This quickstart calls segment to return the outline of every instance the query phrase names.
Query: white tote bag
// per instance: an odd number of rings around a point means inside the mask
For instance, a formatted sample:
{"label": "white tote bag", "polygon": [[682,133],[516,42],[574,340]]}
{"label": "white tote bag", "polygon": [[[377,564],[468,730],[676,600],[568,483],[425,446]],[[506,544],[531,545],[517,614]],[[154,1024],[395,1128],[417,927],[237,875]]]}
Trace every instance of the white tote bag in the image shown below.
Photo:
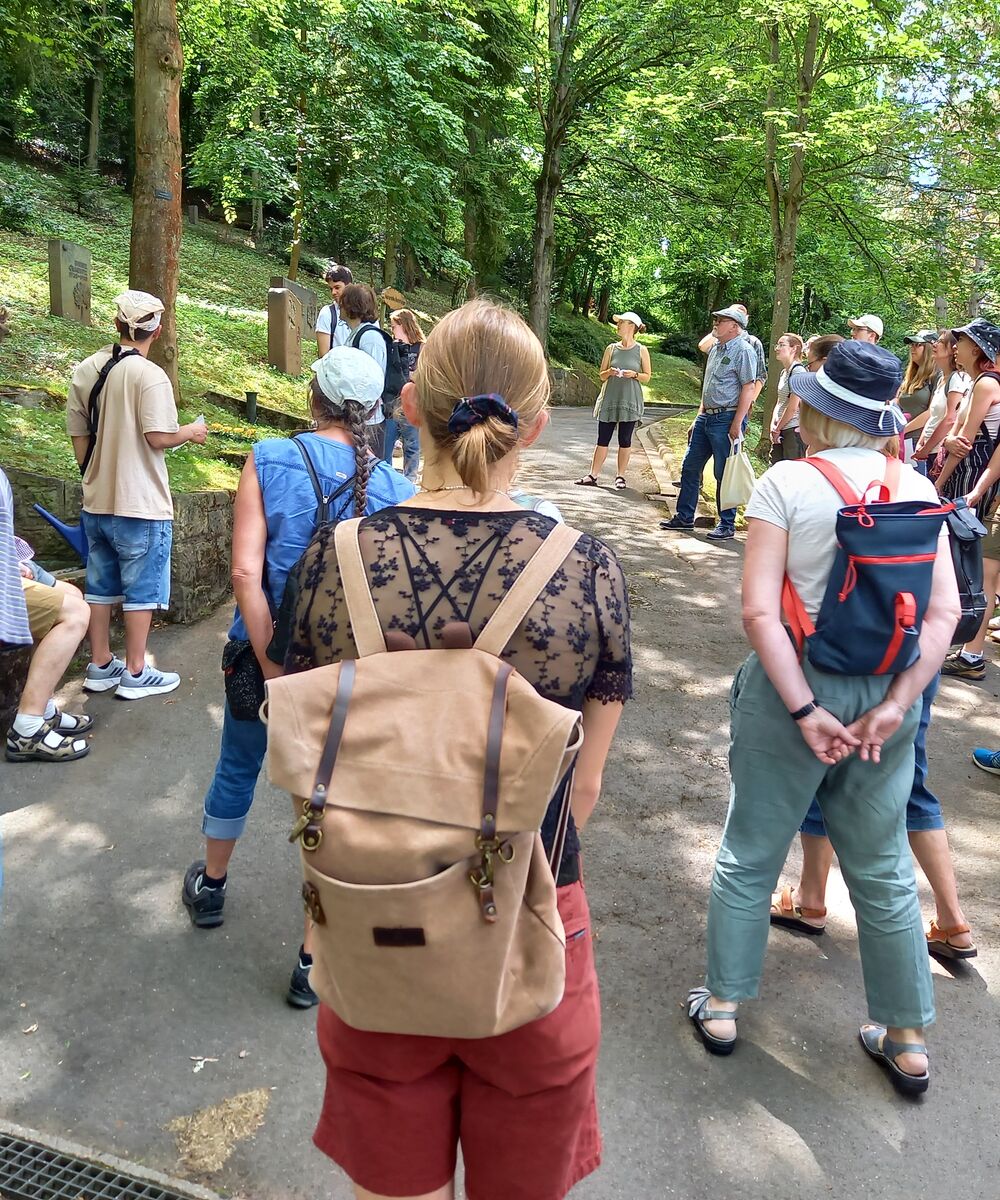
{"label": "white tote bag", "polygon": [[722,509],[736,508],[746,504],[750,498],[756,481],[753,467],[750,459],[744,448],[743,439],[731,442],[731,451],[725,465],[721,482],[719,503]]}

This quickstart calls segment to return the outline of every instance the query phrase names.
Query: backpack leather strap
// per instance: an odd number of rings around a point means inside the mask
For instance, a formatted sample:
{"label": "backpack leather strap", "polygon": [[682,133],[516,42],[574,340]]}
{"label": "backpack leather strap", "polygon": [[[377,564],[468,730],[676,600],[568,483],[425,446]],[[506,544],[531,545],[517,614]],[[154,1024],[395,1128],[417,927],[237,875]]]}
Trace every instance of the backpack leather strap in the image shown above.
{"label": "backpack leather strap", "polygon": [[386,643],[376,611],[363,560],[359,540],[361,517],[339,522],[335,527],[335,547],[351,626],[359,658],[386,651]]}
{"label": "backpack leather strap", "polygon": [[543,589],[563,563],[582,534],[567,525],[557,525],[548,535],[525,566],[484,627],[474,644],[476,649],[499,656],[522,622]]}

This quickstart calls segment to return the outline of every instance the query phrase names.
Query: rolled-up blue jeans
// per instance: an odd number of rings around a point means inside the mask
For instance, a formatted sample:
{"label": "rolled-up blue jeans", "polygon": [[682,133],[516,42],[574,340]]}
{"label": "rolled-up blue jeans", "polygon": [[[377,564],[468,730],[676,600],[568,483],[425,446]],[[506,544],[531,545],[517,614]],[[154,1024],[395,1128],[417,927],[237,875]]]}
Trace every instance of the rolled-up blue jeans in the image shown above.
{"label": "rolled-up blue jeans", "polygon": [[[932,705],[937,693],[940,681],[940,673],[935,675],[922,694],[922,703],[920,720],[914,744],[914,778],[906,809],[906,829],[908,833],[945,829],[940,800],[926,785],[928,766],[926,746],[927,731],[930,723]],[[814,797],[807,815],[800,828],[800,832],[817,837],[826,836],[826,828],[818,802]]]}
{"label": "rolled-up blue jeans", "polygon": [[716,481],[716,503],[720,525],[729,529],[735,528],[736,508],[723,510],[719,509],[719,490],[726,461],[730,454],[731,446],[729,432],[736,410],[730,409],[704,411],[695,420],[688,449],[682,464],[680,489],[676,505],[675,516],[681,522],[691,525],[694,521],[703,472],[710,459],[714,459],[714,473]]}
{"label": "rolled-up blue jeans", "polygon": [[238,839],[242,835],[253,800],[256,785],[266,752],[267,738],[266,726],[258,719],[244,721],[235,719],[226,703],[220,752],[213,780],[205,798],[202,831],[207,837],[220,840]]}

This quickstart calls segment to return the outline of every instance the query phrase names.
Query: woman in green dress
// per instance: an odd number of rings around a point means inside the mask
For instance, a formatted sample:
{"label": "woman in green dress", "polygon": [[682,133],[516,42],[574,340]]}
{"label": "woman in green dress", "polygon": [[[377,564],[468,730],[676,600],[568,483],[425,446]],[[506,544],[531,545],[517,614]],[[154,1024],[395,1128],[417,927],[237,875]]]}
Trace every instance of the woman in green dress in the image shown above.
{"label": "woman in green dress", "polygon": [[626,487],[625,473],[630,458],[633,434],[644,409],[642,384],[648,382],[651,376],[650,360],[647,348],[636,341],[636,334],[646,328],[637,313],[630,311],[614,317],[620,340],[608,346],[601,363],[600,374],[603,385],[601,400],[594,410],[598,420],[598,436],[590,473],[575,482],[583,486],[597,486],[600,472],[607,458],[612,436],[616,428],[618,432],[617,473],[613,486],[620,491]]}

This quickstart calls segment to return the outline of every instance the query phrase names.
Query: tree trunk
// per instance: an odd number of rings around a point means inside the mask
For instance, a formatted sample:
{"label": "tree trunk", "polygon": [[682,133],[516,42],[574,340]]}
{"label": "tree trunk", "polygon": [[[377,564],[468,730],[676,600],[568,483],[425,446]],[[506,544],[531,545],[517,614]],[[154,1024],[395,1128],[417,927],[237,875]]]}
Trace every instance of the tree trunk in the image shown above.
{"label": "tree trunk", "polygon": [[183,59],[178,29],[176,0],[135,0],[134,15],[135,138],[136,156],[130,248],[130,286],[159,296],[165,307],[162,320],[163,332],[153,346],[150,357],[165,369],[177,396],[176,302],[181,231],[181,151],[179,105]]}
{"label": "tree trunk", "polygon": [[383,287],[388,288],[396,286],[399,237],[392,212],[390,210],[387,214],[383,268]]}
{"label": "tree trunk", "polygon": [[85,164],[88,170],[95,172],[99,169],[100,113],[103,86],[104,68],[101,59],[95,59],[93,76],[86,83],[86,112],[87,142],[85,158]]}
{"label": "tree trunk", "polygon": [[605,324],[608,322],[611,293],[611,284],[607,282],[601,284],[598,296],[597,314],[597,318],[600,323]]}
{"label": "tree trunk", "polygon": [[477,250],[478,232],[478,216],[474,197],[466,190],[463,208],[464,225],[463,232],[464,255],[470,266],[471,271],[466,286],[466,298],[470,300],[476,297],[478,290]]}
{"label": "tree trunk", "polygon": [[967,315],[971,320],[982,315],[983,296],[980,289],[980,278],[985,268],[984,259],[978,254],[973,265],[975,274],[970,291],[967,308]]}
{"label": "tree trunk", "polygon": [[[259,245],[263,239],[264,227],[264,218],[263,199],[259,197],[260,179],[260,171],[254,167],[251,171],[251,232],[255,245]],[[261,109],[259,105],[254,109],[251,120],[254,126],[259,126],[261,119]]]}
{"label": "tree trunk", "polygon": [[[300,90],[297,103],[297,130],[294,185],[293,189],[292,230],[292,238],[288,279],[296,281],[300,256],[304,205],[304,192],[303,179],[305,152],[306,94],[304,86]],[[299,30],[299,49],[303,56],[307,53],[308,31],[305,27]]]}
{"label": "tree trunk", "polygon": [[546,146],[540,173],[536,183],[536,204],[532,243],[532,267],[528,301],[528,323],[545,348],[546,347],[551,310],[552,266],[555,240],[554,223],[555,205],[561,184],[560,161],[560,146]]}
{"label": "tree trunk", "polygon": [[419,263],[413,248],[409,243],[404,241],[403,246],[403,292],[408,292],[419,286],[420,272]]}
{"label": "tree trunk", "polygon": [[937,296],[935,299],[935,307],[936,323],[939,329],[948,327],[948,299],[944,296]]}
{"label": "tree trunk", "polygon": [[597,263],[595,262],[588,273],[586,287],[582,305],[583,312],[584,316],[589,316],[592,305],[597,272]]}

